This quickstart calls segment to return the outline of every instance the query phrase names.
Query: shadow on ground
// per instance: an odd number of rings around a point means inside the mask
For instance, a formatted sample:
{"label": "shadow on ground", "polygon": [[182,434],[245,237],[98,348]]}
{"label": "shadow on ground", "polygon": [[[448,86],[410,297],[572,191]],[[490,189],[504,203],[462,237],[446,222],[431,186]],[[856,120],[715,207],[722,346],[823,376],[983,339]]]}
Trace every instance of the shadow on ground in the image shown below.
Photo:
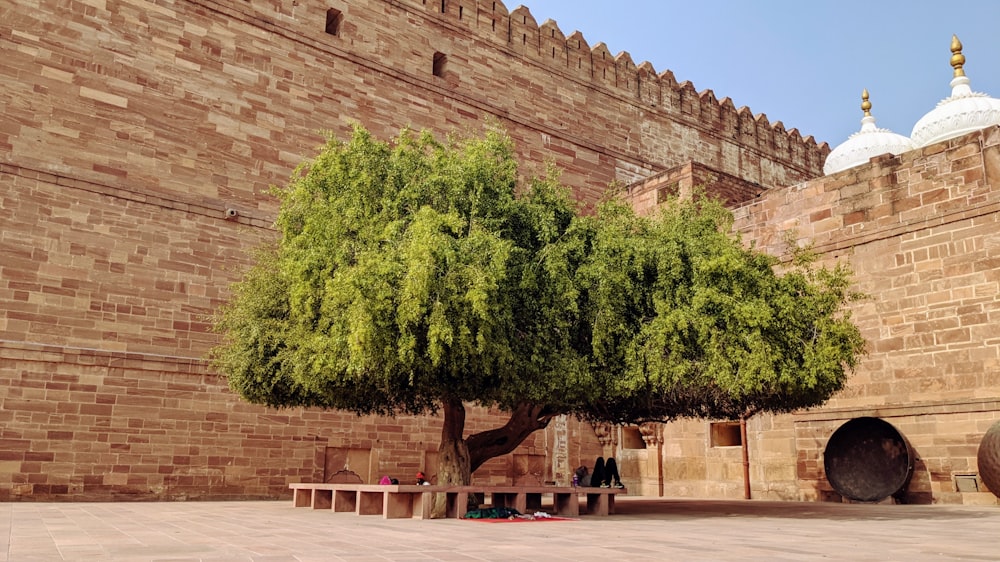
{"label": "shadow on ground", "polygon": [[[869,520],[874,521],[926,519],[931,520],[973,519],[993,516],[990,507],[976,507],[932,505],[844,504],[824,502],[811,502],[707,500],[631,498],[621,498],[616,502],[615,517],[631,517],[670,520],[680,519],[742,517],[779,518],[824,520]],[[996,513],[1000,513],[998,505]]]}

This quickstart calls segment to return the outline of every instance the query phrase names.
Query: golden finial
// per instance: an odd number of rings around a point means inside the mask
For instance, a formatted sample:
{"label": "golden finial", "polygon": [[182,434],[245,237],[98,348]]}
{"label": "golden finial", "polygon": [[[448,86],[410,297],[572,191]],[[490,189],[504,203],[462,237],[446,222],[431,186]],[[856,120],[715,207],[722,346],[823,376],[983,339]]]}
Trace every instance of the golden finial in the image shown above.
{"label": "golden finial", "polygon": [[870,117],[871,115],[870,111],[872,106],[871,102],[869,100],[869,91],[865,88],[862,94],[862,101],[861,108],[864,112],[864,117]]}
{"label": "golden finial", "polygon": [[957,35],[953,35],[950,49],[953,54],[950,60],[950,64],[954,69],[954,78],[966,76],[963,67],[966,60],[964,56],[961,52],[963,47]]}

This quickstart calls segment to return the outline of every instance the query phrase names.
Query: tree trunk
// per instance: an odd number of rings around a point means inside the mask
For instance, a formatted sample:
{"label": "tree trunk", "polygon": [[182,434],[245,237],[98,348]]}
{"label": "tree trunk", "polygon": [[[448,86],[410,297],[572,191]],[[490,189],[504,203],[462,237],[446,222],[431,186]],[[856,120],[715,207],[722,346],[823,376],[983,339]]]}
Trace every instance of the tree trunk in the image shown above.
{"label": "tree trunk", "polygon": [[[471,474],[469,449],[463,437],[466,412],[464,406],[460,400],[448,400],[443,405],[444,419],[441,442],[439,447],[437,473],[437,485],[467,485],[471,483]],[[446,516],[446,494],[435,494],[431,512],[432,518],[442,518]]]}
{"label": "tree trunk", "polygon": [[[472,435],[467,440],[463,438],[466,412],[461,400],[450,400],[443,403],[444,419],[441,442],[439,447],[437,473],[437,485],[469,485],[471,481],[471,474],[488,460],[512,452],[533,432],[546,427],[554,415],[545,411],[544,407],[523,404],[514,409],[507,423],[502,427]],[[435,494],[431,514],[435,518],[442,518],[446,516],[446,494]]]}
{"label": "tree trunk", "polygon": [[745,416],[740,418],[740,426],[742,449],[743,472],[744,488],[744,498],[749,500],[751,497],[750,466],[748,450],[747,429],[747,417]]}

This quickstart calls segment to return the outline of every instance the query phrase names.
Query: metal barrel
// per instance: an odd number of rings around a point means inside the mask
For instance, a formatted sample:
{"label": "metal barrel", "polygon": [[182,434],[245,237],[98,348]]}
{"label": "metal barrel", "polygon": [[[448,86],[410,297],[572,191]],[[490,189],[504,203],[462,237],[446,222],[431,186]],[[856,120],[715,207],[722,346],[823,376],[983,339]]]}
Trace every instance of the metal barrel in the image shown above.
{"label": "metal barrel", "polygon": [[889,423],[879,418],[871,417],[860,417],[849,420],[839,427],[830,438],[824,451],[824,469],[831,486],[842,496],[856,501],[873,502],[897,495],[905,489],[913,472],[914,456],[908,443],[901,433]]}
{"label": "metal barrel", "polygon": [[995,496],[1000,497],[1000,420],[991,426],[984,436],[979,446],[977,457],[978,468],[980,477],[986,486]]}

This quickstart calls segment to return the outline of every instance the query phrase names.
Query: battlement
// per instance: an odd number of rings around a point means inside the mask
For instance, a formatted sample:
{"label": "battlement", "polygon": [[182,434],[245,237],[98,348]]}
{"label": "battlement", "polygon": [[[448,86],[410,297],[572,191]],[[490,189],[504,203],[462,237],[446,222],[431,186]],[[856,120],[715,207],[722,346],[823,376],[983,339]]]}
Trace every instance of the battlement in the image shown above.
{"label": "battlement", "polygon": [[[551,82],[531,85],[543,91],[564,91],[574,88],[570,82],[579,82],[640,108],[646,119],[668,119],[705,131],[715,137],[753,148],[803,170],[803,179],[822,175],[820,170],[831,147],[825,142],[819,143],[811,136],[803,137],[797,129],[786,129],[781,121],[772,122],[762,113],[755,114],[745,106],[737,107],[730,97],[719,98],[711,89],[697,90],[690,81],[679,82],[670,70],[658,71],[650,61],[636,63],[628,51],[613,54],[603,41],[590,45],[579,30],[567,35],[552,18],[539,24],[528,7],[522,5],[510,11],[501,0],[372,0],[330,9],[339,2],[258,0],[194,0],[205,4],[226,3],[237,9],[247,10],[247,5],[260,17],[273,21],[278,25],[289,25],[317,40],[384,58],[397,57],[399,48],[412,55],[408,70],[432,63],[414,60],[417,56],[427,58],[420,50],[430,47],[448,59],[447,69],[443,74],[452,85],[463,85],[467,74],[475,72],[466,63],[485,55],[475,52],[488,44],[507,58],[516,57],[543,70]],[[371,7],[378,4],[382,13],[405,10],[407,22],[413,27],[441,26],[451,33],[474,40],[461,45],[454,41],[423,39],[417,43],[392,45],[377,28],[379,23],[370,19]],[[340,41],[323,36],[321,25],[332,9],[341,18]],[[517,65],[512,65],[511,73],[518,74]],[[508,75],[504,79],[517,81],[517,77]]]}
{"label": "battlement", "polygon": [[786,130],[780,120],[771,124],[765,114],[754,114],[745,106],[737,108],[729,97],[719,99],[711,89],[697,91],[690,81],[678,83],[670,69],[659,73],[649,61],[636,64],[628,51],[622,51],[614,56],[603,41],[590,46],[579,30],[567,36],[555,20],[549,19],[539,25],[527,6],[521,5],[509,12],[501,0],[400,0],[400,4],[422,9],[433,16],[468,29],[481,37],[506,47],[534,61],[598,85],[618,90],[649,106],[689,117],[716,128],[730,126],[743,137],[751,136],[763,139],[763,144],[799,146],[806,151],[830,152],[827,143],[819,143],[811,136],[802,137],[797,129]]}

